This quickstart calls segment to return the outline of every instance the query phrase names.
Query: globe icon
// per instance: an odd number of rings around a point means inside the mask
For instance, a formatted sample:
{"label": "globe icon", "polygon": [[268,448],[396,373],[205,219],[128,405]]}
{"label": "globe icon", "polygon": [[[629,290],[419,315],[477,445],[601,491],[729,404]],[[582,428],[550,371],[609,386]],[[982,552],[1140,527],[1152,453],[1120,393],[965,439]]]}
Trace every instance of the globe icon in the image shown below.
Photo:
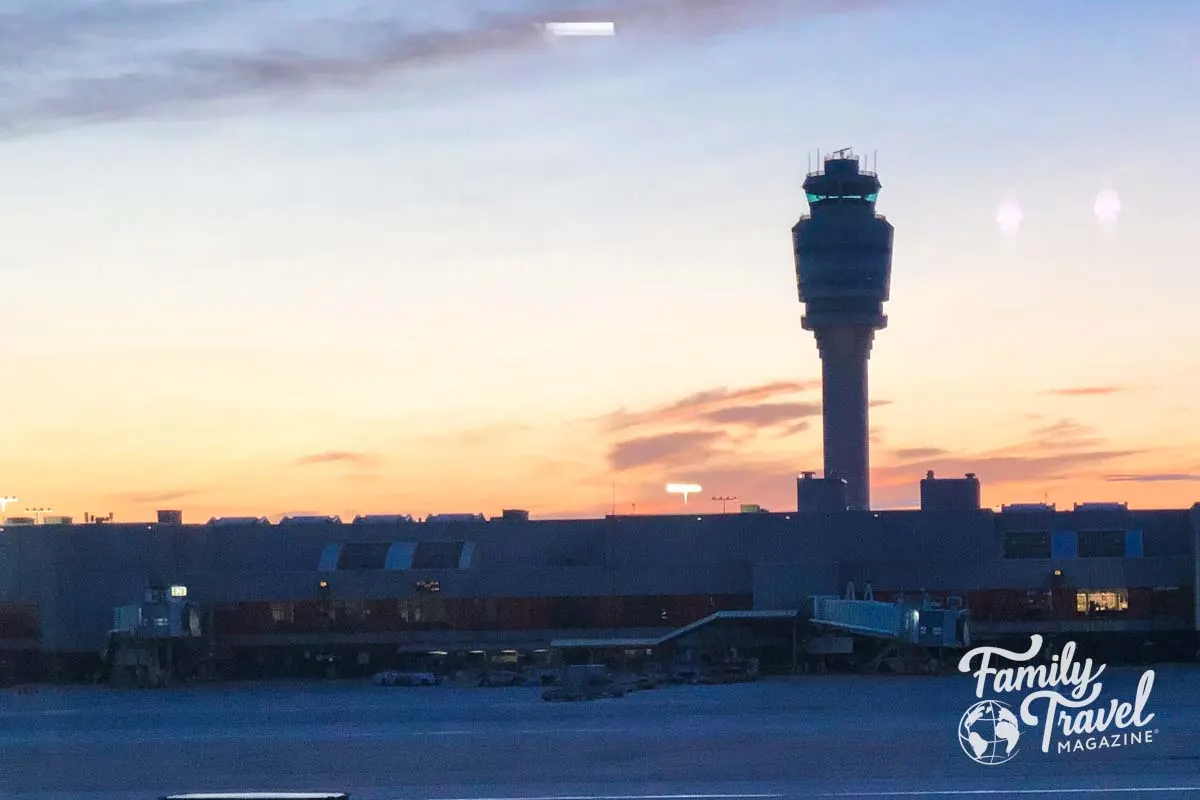
{"label": "globe icon", "polygon": [[1012,759],[1017,753],[1020,734],[1018,719],[1011,707],[1001,701],[984,700],[971,705],[963,715],[958,726],[958,734],[960,745],[967,756],[978,763],[990,766],[1004,763]]}

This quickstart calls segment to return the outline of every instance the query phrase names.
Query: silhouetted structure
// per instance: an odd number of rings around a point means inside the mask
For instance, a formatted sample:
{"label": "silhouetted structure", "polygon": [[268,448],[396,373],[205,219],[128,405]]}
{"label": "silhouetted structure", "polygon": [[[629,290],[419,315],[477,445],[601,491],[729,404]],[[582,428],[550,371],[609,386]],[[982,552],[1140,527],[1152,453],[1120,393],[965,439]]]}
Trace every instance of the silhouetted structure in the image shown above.
{"label": "silhouetted structure", "polygon": [[805,472],[797,480],[797,510],[802,513],[828,513],[843,512],[847,510],[847,484],[845,480],[837,478],[816,478],[813,472]]}
{"label": "silhouetted structure", "polygon": [[981,489],[979,480],[974,473],[969,473],[963,478],[936,478],[933,471],[928,471],[926,478],[920,482],[921,511],[947,512],[956,511],[978,511],[981,507]]}
{"label": "silhouetted structure", "polygon": [[824,161],[824,169],[808,175],[803,185],[811,213],[801,218],[792,229],[799,297],[807,309],[801,325],[814,333],[822,361],[824,449],[825,477],[846,480],[847,502],[849,510],[869,510],[869,441],[867,364],[875,332],[887,326],[882,304],[889,299],[893,227],[874,210],[881,184],[874,173],[859,169],[859,159],[846,149],[835,152]]}

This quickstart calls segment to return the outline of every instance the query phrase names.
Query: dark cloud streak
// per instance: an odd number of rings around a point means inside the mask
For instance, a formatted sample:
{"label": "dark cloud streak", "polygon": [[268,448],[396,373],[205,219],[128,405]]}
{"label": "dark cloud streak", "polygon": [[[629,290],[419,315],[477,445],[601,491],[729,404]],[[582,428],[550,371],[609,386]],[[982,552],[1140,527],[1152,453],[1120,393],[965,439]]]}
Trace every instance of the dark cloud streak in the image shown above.
{"label": "dark cloud streak", "polygon": [[189,489],[157,490],[153,491],[133,491],[117,494],[110,497],[111,501],[139,505],[144,504],[167,503],[196,496],[203,491],[199,489],[191,488]]}
{"label": "dark cloud streak", "polygon": [[39,73],[37,58],[47,48],[66,48],[86,35],[132,38],[160,27],[183,26],[196,14],[215,16],[252,4],[255,0],[153,5],[121,0],[80,13],[34,14],[0,20],[0,49],[28,67],[8,78],[9,98],[33,94],[31,99],[0,107],[0,134],[25,135],[49,128],[167,113],[216,100],[273,96],[358,85],[422,68],[484,56],[518,54],[547,46],[547,39],[539,26],[546,21],[588,18],[614,21],[619,32],[693,36],[732,31],[764,23],[873,10],[895,5],[902,0],[611,0],[583,5],[549,1],[529,12],[479,14],[472,25],[458,30],[415,30],[412,24],[375,20],[335,22],[342,54],[330,58],[291,40],[287,51],[262,49],[239,53],[185,47],[164,51],[118,74],[75,74],[48,80]]}
{"label": "dark cloud streak", "polygon": [[1076,397],[1087,396],[1099,396],[1115,394],[1125,391],[1124,387],[1116,386],[1087,386],[1083,387],[1073,387],[1051,390],[1046,393],[1051,395]]}
{"label": "dark cloud streak", "polygon": [[305,466],[329,464],[348,464],[362,467],[374,465],[380,461],[380,457],[373,454],[348,451],[327,451],[307,455],[297,459],[295,464],[299,466]]}
{"label": "dark cloud streak", "polygon": [[1152,473],[1150,474],[1126,474],[1105,476],[1105,480],[1109,482],[1125,482],[1146,483],[1169,482],[1200,482],[1200,474],[1170,473]]}

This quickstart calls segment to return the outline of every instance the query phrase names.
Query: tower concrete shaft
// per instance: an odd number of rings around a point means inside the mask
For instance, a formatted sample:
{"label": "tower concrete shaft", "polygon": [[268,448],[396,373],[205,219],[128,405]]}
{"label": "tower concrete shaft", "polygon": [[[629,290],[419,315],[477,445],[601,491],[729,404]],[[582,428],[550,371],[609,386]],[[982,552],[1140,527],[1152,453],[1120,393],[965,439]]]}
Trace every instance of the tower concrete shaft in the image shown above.
{"label": "tower concrete shaft", "polygon": [[893,227],[874,210],[881,184],[874,172],[859,170],[859,159],[843,149],[825,159],[823,169],[809,174],[803,184],[811,213],[798,221],[792,230],[799,298],[805,306],[802,328],[814,333],[822,362],[825,477],[847,481],[847,507],[851,510],[869,510],[869,404],[867,367],[875,332],[888,326],[882,305],[889,299]]}
{"label": "tower concrete shaft", "polygon": [[822,366],[823,442],[825,476],[845,479],[847,506],[850,510],[868,510],[870,506],[870,488],[868,361],[875,333],[870,326],[831,326],[814,330]]}

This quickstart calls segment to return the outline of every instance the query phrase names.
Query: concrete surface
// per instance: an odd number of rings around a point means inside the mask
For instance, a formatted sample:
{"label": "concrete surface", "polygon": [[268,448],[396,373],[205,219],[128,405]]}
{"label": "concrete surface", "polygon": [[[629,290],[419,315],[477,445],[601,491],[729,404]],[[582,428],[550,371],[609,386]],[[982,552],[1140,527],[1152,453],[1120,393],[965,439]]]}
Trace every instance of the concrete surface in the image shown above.
{"label": "concrete surface", "polygon": [[[1200,798],[1200,668],[1160,666],[1148,709],[1155,714],[1151,744],[1071,754],[1041,753],[1038,731],[1024,731],[1016,757],[1003,765],[981,766],[963,755],[956,728],[963,711],[976,700],[971,677],[820,677],[712,687],[673,687],[590,703],[543,703],[538,689],[384,688],[361,683],[229,685],[159,691],[64,688],[0,695],[0,796],[9,800],[131,800],[187,791],[339,790],[352,792],[354,800],[505,798],[672,798],[676,800],[891,796]],[[1141,670],[1107,670],[1103,698],[1132,699]]]}

